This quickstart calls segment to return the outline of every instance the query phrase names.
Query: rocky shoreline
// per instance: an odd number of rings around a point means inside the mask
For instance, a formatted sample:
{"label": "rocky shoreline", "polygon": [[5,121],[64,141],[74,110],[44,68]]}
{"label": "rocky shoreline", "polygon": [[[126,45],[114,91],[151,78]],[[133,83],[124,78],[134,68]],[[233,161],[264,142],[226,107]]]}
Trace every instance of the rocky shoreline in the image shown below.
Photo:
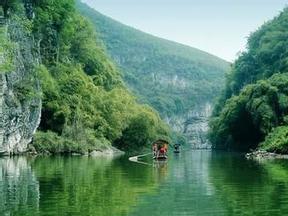
{"label": "rocky shoreline", "polygon": [[244,156],[248,159],[254,159],[258,160],[265,159],[288,159],[288,155],[284,154],[280,154],[269,152],[262,150],[258,150],[250,153],[248,153]]}
{"label": "rocky shoreline", "polygon": [[115,157],[120,156],[125,154],[126,153],[112,146],[110,147],[108,147],[104,149],[97,149],[92,151],[88,153],[88,156],[95,157]]}
{"label": "rocky shoreline", "polygon": [[5,153],[1,153],[0,151],[0,159],[1,157],[18,156],[42,156],[59,155],[63,155],[80,156],[99,157],[114,158],[125,154],[125,152],[118,149],[112,146],[108,146],[95,149],[91,151],[83,153],[83,152],[55,153],[47,151],[45,152],[40,152],[42,153],[37,152],[33,145],[29,145],[28,148],[28,150],[26,152],[10,154],[6,152]]}

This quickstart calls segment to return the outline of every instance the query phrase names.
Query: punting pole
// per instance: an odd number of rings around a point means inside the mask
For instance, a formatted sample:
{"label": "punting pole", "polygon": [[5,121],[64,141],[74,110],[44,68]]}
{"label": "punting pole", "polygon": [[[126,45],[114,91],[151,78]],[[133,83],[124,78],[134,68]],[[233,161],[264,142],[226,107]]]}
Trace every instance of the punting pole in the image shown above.
{"label": "punting pole", "polygon": [[131,157],[129,157],[129,161],[131,161],[137,163],[148,165],[152,165],[150,164],[145,162],[139,161],[138,160],[139,158],[144,157],[148,155],[151,155],[153,153],[146,153],[148,154],[139,155]]}

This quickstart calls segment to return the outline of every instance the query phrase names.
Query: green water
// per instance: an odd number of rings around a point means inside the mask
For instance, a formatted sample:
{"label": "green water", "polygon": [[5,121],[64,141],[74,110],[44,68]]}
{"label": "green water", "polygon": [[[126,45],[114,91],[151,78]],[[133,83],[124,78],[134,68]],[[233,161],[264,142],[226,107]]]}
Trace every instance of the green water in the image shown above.
{"label": "green water", "polygon": [[47,157],[29,158],[25,157],[9,158],[0,158],[0,215],[17,215],[22,216],[29,215],[78,215],[110,215],[114,216],[123,215],[149,216],[168,215],[211,215],[215,216],[222,215],[273,215],[288,215],[288,161],[283,160],[265,161],[260,162],[247,160],[240,155],[228,153],[214,153],[207,151],[188,151],[179,155],[171,154],[168,163],[154,163],[147,161],[149,165],[132,163],[124,157],[116,159],[102,159],[83,157]]}

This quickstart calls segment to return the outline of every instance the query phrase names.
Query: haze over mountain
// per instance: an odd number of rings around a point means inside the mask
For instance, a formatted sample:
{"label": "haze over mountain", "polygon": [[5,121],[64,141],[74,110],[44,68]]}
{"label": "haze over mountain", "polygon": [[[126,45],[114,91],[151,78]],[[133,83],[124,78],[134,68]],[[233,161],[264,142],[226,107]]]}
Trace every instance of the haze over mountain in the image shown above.
{"label": "haze over mountain", "polygon": [[140,97],[140,102],[148,104],[155,108],[175,129],[182,132],[187,130],[186,126],[187,120],[195,114],[205,116],[209,115],[209,107],[215,98],[220,92],[224,85],[224,74],[229,68],[229,63],[215,56],[197,49],[150,35],[120,23],[110,18],[105,16],[86,5],[82,3],[78,3],[78,8],[82,14],[90,19],[95,27],[108,52],[121,69],[125,81],[133,92]]}
{"label": "haze over mountain", "polygon": [[97,11],[116,20],[156,36],[185,44],[206,51],[229,61],[235,60],[239,51],[245,50],[247,37],[258,27],[275,15],[287,4],[287,0],[191,0],[104,0],[82,0]]}

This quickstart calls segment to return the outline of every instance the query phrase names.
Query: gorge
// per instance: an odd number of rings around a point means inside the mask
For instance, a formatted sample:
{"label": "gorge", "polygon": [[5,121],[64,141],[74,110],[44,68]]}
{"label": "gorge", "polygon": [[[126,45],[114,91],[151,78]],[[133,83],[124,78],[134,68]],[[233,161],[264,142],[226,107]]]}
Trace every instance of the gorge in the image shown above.
{"label": "gorge", "polygon": [[230,67],[229,63],[217,57],[200,50],[160,38],[150,35],[120,23],[112,19],[101,14],[92,8],[85,4],[78,2],[77,7],[83,15],[90,19],[99,35],[112,59],[115,61],[123,74],[124,80],[133,93],[137,95],[141,103],[147,103],[160,113],[161,117],[169,124],[174,131],[184,135],[193,148],[208,148],[212,145],[210,145],[207,138],[208,122],[211,112],[211,107],[217,97],[220,93],[224,86],[224,76]]}
{"label": "gorge", "polygon": [[[288,14],[287,8],[270,21],[261,26],[248,38],[247,47],[232,64],[218,57],[195,48],[151,35],[123,24],[98,12],[98,2],[115,8],[116,13],[130,9],[129,19],[140,17],[138,13],[130,8],[132,4],[143,11],[146,4],[147,16],[156,7],[156,18],[163,19],[164,8],[171,12],[164,20],[172,34],[176,29],[171,28],[171,14],[185,17],[189,24],[178,22],[190,38],[197,33],[190,25],[193,21],[199,26],[206,22],[210,33],[199,31],[202,38],[214,39],[219,31],[219,22],[229,21],[236,30],[241,29],[233,17],[237,15],[243,26],[252,23],[252,18],[242,8],[253,10],[252,17],[271,10],[276,1],[264,10],[265,2],[256,0],[222,1],[186,0],[5,0],[0,0],[0,215],[7,216],[148,216],[208,216],[282,216],[288,213]],[[223,41],[231,38],[231,28],[225,28],[221,44],[223,49],[228,49]],[[152,25],[157,20],[153,17],[148,24]],[[192,13],[195,8],[200,12]]]}
{"label": "gorge", "polygon": [[[149,35],[121,24],[100,14],[84,4],[77,2],[76,7],[96,25],[97,37],[91,37],[95,32],[86,20],[76,13],[72,1],[68,5],[61,21],[57,17],[66,2],[41,2],[12,1],[9,8],[10,14],[2,25],[2,36],[3,43],[1,75],[1,126],[1,154],[16,154],[26,152],[34,134],[39,129],[32,143],[38,153],[84,153],[96,151],[103,151],[108,147],[113,145],[124,151],[145,146],[158,137],[170,138],[175,142],[184,142],[183,133],[193,148],[210,148],[207,138],[207,122],[211,112],[210,107],[224,84],[224,75],[230,65],[221,59],[199,50]],[[140,141],[138,137],[126,136],[139,122],[141,118],[147,119],[141,130],[144,135]],[[161,118],[167,122],[174,132],[168,136],[168,129],[155,112],[160,112]],[[103,50],[102,42],[119,69],[119,71]],[[93,108],[88,106],[94,101],[103,101]],[[137,95],[137,100],[130,98],[131,93]],[[156,126],[151,131],[147,131],[151,124]],[[136,38],[132,44],[127,38]],[[42,9],[48,6],[52,10],[46,11]],[[122,115],[116,115],[120,107]],[[67,18],[72,16],[73,24]],[[126,90],[126,83],[132,93]],[[90,102],[82,100],[90,97]],[[44,16],[51,12],[50,18]],[[111,110],[105,110],[108,104]],[[121,101],[117,96],[122,94]],[[131,112],[135,114],[127,118]],[[131,143],[139,144],[131,147]],[[105,97],[111,98],[106,102]],[[113,110],[116,105],[118,110]],[[122,81],[122,74],[125,85]]]}

